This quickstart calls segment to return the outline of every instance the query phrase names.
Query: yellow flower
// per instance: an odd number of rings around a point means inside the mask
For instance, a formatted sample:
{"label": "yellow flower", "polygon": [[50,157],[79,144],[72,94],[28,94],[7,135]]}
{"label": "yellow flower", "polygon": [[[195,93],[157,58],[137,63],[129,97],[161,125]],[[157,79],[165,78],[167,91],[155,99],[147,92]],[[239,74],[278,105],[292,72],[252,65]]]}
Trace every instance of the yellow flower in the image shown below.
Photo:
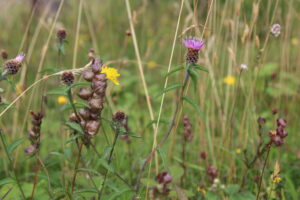
{"label": "yellow flower", "polygon": [[234,85],[236,81],[235,77],[231,76],[228,76],[223,79],[223,80],[225,84],[230,85]]}
{"label": "yellow flower", "polygon": [[291,39],[291,41],[292,45],[296,46],[300,43],[299,42],[298,38],[295,38],[295,37]]}
{"label": "yellow flower", "polygon": [[281,181],[281,177],[277,176],[273,178],[273,183],[279,183]]}
{"label": "yellow flower", "polygon": [[101,73],[105,73],[107,78],[107,79],[111,80],[114,84],[119,85],[119,83],[117,79],[120,75],[118,72],[118,70],[114,68],[105,66],[103,67],[102,68]]}
{"label": "yellow flower", "polygon": [[153,68],[157,67],[157,63],[154,61],[149,61],[147,64],[147,65],[149,68]]}
{"label": "yellow flower", "polygon": [[242,152],[240,148],[237,148],[236,151],[237,154],[240,154]]}
{"label": "yellow flower", "polygon": [[63,105],[61,104],[66,104],[67,102],[67,98],[64,96],[59,96],[57,99],[57,103]]}
{"label": "yellow flower", "polygon": [[206,194],[206,190],[204,188],[200,187],[197,188],[197,189],[199,193],[202,193],[200,194],[205,195]]}
{"label": "yellow flower", "polygon": [[17,83],[16,86],[16,94],[19,95],[23,92],[23,85],[22,87],[21,83]]}

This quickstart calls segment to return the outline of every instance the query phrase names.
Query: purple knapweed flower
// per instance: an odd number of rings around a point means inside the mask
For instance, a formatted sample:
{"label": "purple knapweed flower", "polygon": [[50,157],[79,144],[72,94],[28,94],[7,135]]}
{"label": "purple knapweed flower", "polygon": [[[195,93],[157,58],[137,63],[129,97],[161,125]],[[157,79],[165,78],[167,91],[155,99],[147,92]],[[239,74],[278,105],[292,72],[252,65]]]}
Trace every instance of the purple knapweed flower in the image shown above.
{"label": "purple knapweed flower", "polygon": [[9,74],[14,75],[12,74],[16,74],[21,66],[21,64],[25,57],[25,54],[23,53],[21,53],[13,59],[11,59],[5,62],[4,67],[4,68],[8,73]]}
{"label": "purple knapweed flower", "polygon": [[184,40],[184,45],[188,48],[199,51],[204,45],[204,41],[197,39],[198,38],[189,37],[189,38]]}
{"label": "purple knapweed flower", "polygon": [[190,37],[187,39],[185,39],[183,43],[184,43],[185,47],[187,47],[186,62],[189,64],[196,64],[198,60],[199,56],[198,55],[199,50],[204,46],[204,41],[201,40],[196,38]]}

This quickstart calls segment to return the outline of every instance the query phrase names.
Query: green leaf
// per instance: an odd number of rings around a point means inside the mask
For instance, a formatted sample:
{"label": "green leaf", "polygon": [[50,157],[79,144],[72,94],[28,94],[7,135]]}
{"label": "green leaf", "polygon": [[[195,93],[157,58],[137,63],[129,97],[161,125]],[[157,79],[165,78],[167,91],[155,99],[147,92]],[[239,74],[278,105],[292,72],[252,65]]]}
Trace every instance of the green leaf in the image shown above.
{"label": "green leaf", "polygon": [[279,66],[277,65],[279,64],[273,63],[268,63],[266,64],[260,68],[259,72],[258,76],[259,74],[259,77],[269,76],[275,71],[276,71]]}
{"label": "green leaf", "polygon": [[163,163],[165,169],[169,171],[168,169],[167,158],[166,154],[163,148],[159,147],[158,146],[158,151],[162,159]]}
{"label": "green leaf", "polygon": [[75,194],[86,193],[98,193],[98,191],[94,188],[89,188],[87,189],[83,189],[75,190],[74,192]]}
{"label": "green leaf", "polygon": [[[76,101],[78,102],[74,102],[75,107],[78,108],[85,108],[90,106],[85,102],[81,100]],[[71,104],[69,103],[65,105],[62,109],[62,111],[70,110],[73,109]]]}
{"label": "green leaf", "polygon": [[60,95],[67,96],[67,89],[64,85],[64,87],[62,87],[48,91],[46,94],[49,95]]}
{"label": "green leaf", "polygon": [[137,135],[137,134],[132,132],[128,132],[120,130],[119,135],[127,135],[132,137],[141,138],[141,136]]}
{"label": "green leaf", "polygon": [[82,134],[84,134],[84,132],[79,124],[78,124],[74,122],[66,122],[65,125],[74,130]]}
{"label": "green leaf", "polygon": [[209,70],[205,67],[199,65],[195,65],[191,67],[201,71],[209,72]]}
{"label": "green leaf", "polygon": [[194,107],[199,115],[203,116],[203,114],[200,110],[200,107],[199,106],[194,100],[187,96],[182,97],[183,101],[184,100]]}
{"label": "green leaf", "polygon": [[170,167],[170,173],[172,176],[174,180],[180,180],[180,179],[184,173],[184,171],[181,166],[180,168],[178,165],[173,165],[175,166]]}
{"label": "green leaf", "polygon": [[78,134],[74,135],[68,139],[65,143],[66,144],[70,143],[70,142],[74,141],[81,136],[81,134]]}
{"label": "green leaf", "polygon": [[123,188],[125,189],[122,189],[119,191],[113,193],[106,199],[109,200],[113,200],[118,198],[116,197],[118,197],[124,193],[132,190],[128,188]]}
{"label": "green leaf", "polygon": [[227,185],[225,189],[226,193],[230,195],[233,194],[237,193],[239,189],[239,185],[235,184],[229,184],[231,185]]}
{"label": "green leaf", "polygon": [[182,85],[181,83],[175,83],[173,84],[172,84],[168,86],[164,89],[163,90],[162,92],[161,92],[157,95],[154,97],[156,98],[169,91],[183,86]]}
{"label": "green leaf", "polygon": [[99,162],[101,165],[102,166],[107,170],[114,173],[114,169],[107,161],[103,159],[99,159]]}
{"label": "green leaf", "polygon": [[74,83],[68,87],[68,89],[72,89],[71,88],[80,86],[81,87],[90,87],[91,85],[91,83],[87,82],[76,82]]}
{"label": "green leaf", "polygon": [[12,183],[15,183],[15,180],[11,178],[5,178],[1,180],[0,181],[0,186],[2,187],[4,185]]}
{"label": "green leaf", "polygon": [[194,86],[194,90],[196,91],[198,84],[197,85],[199,77],[199,76],[198,72],[194,70],[191,68],[190,69],[189,67],[188,72],[193,82]]}
{"label": "green leaf", "polygon": [[[154,120],[152,120],[152,121],[148,123],[146,127],[148,128],[151,127],[152,124],[156,124],[158,120],[156,119]],[[168,124],[169,124],[169,120],[167,119],[162,119],[162,117],[159,121],[159,123]]]}
{"label": "green leaf", "polygon": [[178,71],[180,71],[184,69],[184,67],[182,66],[179,66],[175,67],[166,74],[165,77],[166,77]]}
{"label": "green leaf", "polygon": [[26,138],[22,138],[15,140],[13,143],[8,146],[8,153],[11,155],[16,148],[26,140],[28,139]]}
{"label": "green leaf", "polygon": [[84,168],[80,168],[76,170],[79,172],[86,172],[92,174],[94,174],[98,176],[102,176],[101,175],[98,171],[92,169]]}

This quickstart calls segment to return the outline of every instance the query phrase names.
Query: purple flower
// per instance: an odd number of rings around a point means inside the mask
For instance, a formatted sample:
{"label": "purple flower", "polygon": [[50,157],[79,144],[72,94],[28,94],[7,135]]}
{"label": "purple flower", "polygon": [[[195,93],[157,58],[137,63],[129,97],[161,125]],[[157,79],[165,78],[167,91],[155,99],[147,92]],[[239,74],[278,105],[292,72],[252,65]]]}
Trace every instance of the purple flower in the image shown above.
{"label": "purple flower", "polygon": [[193,37],[189,37],[189,38],[184,40],[184,43],[185,47],[195,50],[199,51],[204,45],[204,41],[198,39]]}
{"label": "purple flower", "polygon": [[19,55],[15,57],[15,60],[20,63],[22,62],[25,57],[25,54],[24,53],[20,53]]}

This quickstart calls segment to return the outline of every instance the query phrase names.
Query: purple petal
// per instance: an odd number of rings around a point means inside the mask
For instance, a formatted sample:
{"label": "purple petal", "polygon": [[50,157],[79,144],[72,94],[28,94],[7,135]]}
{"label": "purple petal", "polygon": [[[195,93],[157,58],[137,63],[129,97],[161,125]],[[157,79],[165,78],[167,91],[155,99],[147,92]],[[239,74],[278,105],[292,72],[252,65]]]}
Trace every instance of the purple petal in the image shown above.
{"label": "purple petal", "polygon": [[184,40],[184,45],[188,48],[190,48],[196,50],[200,50],[204,45],[204,41],[200,40],[196,38],[189,37],[188,39]]}
{"label": "purple petal", "polygon": [[22,62],[25,57],[25,54],[23,53],[21,53],[17,56],[16,56],[15,60],[20,63]]}

